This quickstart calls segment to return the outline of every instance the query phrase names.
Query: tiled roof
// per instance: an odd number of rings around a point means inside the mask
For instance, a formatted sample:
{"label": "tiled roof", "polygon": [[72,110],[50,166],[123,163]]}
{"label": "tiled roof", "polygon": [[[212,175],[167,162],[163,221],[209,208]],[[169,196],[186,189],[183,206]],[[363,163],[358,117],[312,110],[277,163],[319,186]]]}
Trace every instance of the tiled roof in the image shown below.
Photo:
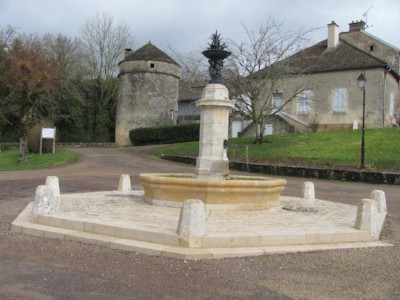
{"label": "tiled roof", "polygon": [[164,52],[155,46],[150,42],[147,43],[147,44],[135,51],[126,56],[124,60],[126,61],[130,61],[145,60],[162,61],[174,64],[179,66],[179,64],[177,63],[169,56]]}
{"label": "tiled roof", "polygon": [[[287,73],[292,74],[307,74],[324,72],[359,69],[364,65],[365,68],[385,67],[388,64],[358,49],[344,41],[341,39],[336,47],[329,49],[327,47],[327,40],[324,40],[289,57],[277,63],[281,67],[287,68]],[[269,67],[260,72],[267,72],[271,70]]]}

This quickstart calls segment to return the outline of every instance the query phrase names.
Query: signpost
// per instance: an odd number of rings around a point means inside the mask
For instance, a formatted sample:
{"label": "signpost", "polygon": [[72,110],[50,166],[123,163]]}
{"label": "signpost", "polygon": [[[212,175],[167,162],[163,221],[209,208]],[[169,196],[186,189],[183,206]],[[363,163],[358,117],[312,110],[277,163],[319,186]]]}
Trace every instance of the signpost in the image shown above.
{"label": "signpost", "polygon": [[55,151],[55,144],[56,128],[43,128],[41,129],[40,146],[40,154],[42,154],[43,140],[44,139],[53,139],[53,143],[52,152],[54,155]]}

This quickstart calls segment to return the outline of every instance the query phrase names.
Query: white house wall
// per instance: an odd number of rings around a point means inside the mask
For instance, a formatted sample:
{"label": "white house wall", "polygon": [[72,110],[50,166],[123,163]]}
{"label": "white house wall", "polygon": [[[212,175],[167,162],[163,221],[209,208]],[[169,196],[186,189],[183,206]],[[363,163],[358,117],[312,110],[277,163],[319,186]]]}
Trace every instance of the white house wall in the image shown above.
{"label": "white house wall", "polygon": [[[285,82],[281,89],[285,99],[285,95],[288,86],[298,86],[301,81],[305,83],[313,85],[310,89],[311,91],[311,108],[310,112],[306,114],[298,112],[298,101],[293,101],[284,109],[284,113],[300,122],[317,125],[316,130],[343,129],[347,129],[352,128],[354,120],[361,124],[362,118],[362,91],[358,88],[357,79],[360,74],[360,70],[350,70],[352,71],[330,72],[299,76],[294,76],[285,80]],[[395,102],[395,111],[397,112],[399,100],[399,87],[398,82],[391,74],[387,73],[385,86],[384,79],[385,73],[383,69],[369,69],[365,71],[365,76],[367,80],[366,89],[366,108],[365,121],[367,127],[382,127],[383,123],[383,110],[385,107],[385,124],[388,125],[394,118],[389,116],[390,103],[390,93],[394,94]],[[347,89],[346,107],[345,112],[333,112],[333,88],[343,88]],[[304,126],[299,126],[299,131],[304,131]]]}

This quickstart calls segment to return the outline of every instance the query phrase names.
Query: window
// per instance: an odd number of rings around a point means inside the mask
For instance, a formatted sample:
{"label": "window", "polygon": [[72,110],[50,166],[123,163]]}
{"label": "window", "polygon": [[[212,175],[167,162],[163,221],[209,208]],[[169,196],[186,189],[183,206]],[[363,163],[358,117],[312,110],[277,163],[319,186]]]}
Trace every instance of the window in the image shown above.
{"label": "window", "polygon": [[345,88],[338,88],[333,90],[333,111],[336,112],[346,112],[347,93],[347,89]]}
{"label": "window", "polygon": [[310,104],[310,91],[308,90],[306,91],[304,91],[298,94],[298,113],[301,114],[305,114],[309,113],[311,109]]}
{"label": "window", "polygon": [[155,64],[153,63],[151,63],[150,66],[150,68],[155,68]]}

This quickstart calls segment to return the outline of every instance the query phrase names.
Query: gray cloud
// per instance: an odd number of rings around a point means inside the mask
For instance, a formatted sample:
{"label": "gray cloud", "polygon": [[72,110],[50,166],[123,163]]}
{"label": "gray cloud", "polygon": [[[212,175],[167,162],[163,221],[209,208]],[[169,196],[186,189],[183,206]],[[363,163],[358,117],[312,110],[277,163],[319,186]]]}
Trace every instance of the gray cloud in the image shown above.
{"label": "gray cloud", "polygon": [[283,21],[285,30],[304,28],[322,28],[315,31],[312,37],[315,42],[326,38],[326,25],[333,20],[339,25],[341,31],[348,31],[348,25],[351,21],[361,19],[365,11],[373,4],[373,8],[368,12],[368,32],[400,48],[400,40],[398,32],[400,11],[400,2],[396,0],[381,0],[369,3],[359,0],[348,1],[340,0],[332,2],[309,0],[300,1],[290,0],[273,1],[269,0],[112,0],[0,0],[0,26],[12,25],[27,33],[33,32],[42,33],[50,32],[63,34],[72,37],[78,36],[80,28],[87,19],[97,14],[105,13],[111,16],[118,22],[125,22],[132,30],[138,47],[150,40],[155,44],[161,46],[168,43],[184,52],[205,47],[209,37],[217,28],[224,38],[238,39],[243,31],[242,22],[249,28],[257,28],[270,14],[274,19]]}

